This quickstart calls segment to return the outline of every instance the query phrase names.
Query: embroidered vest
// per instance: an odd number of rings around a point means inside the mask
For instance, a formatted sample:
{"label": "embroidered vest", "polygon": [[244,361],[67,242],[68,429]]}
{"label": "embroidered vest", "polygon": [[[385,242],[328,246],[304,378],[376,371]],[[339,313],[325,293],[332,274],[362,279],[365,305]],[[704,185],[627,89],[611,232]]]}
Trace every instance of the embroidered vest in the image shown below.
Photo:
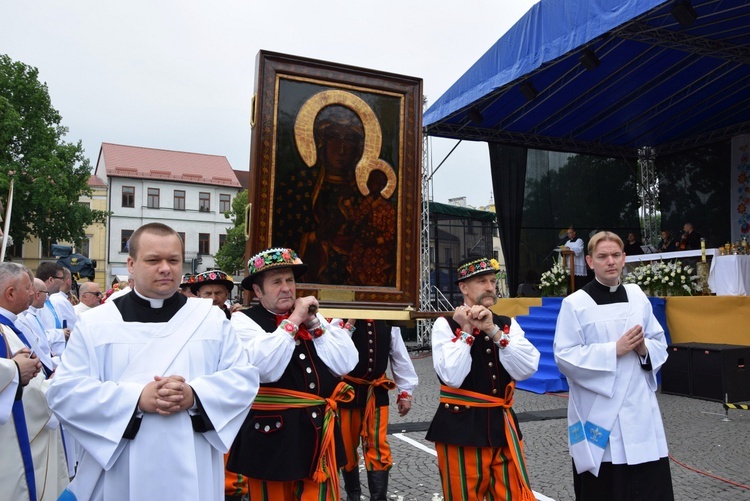
{"label": "embroidered vest", "polygon": [[[425,438],[434,442],[477,447],[499,447],[507,444],[502,408],[474,408],[467,406],[440,404]],[[499,349],[485,332],[476,336],[471,348],[471,369],[459,388],[502,398],[505,393],[505,388],[513,380],[499,361]],[[495,324],[502,328],[506,325],[510,325],[511,321],[509,317],[493,315]],[[449,317],[448,322],[453,332],[461,327]],[[516,420],[515,413],[511,411],[514,420]]]}

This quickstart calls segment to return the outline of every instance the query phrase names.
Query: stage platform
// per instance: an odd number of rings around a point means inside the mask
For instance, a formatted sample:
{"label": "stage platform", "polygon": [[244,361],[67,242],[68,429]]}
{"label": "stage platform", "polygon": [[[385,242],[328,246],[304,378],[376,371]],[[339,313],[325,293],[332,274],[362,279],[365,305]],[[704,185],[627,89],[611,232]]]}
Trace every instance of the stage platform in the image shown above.
{"label": "stage platform", "polygon": [[[667,326],[671,343],[685,343],[689,342],[743,345],[750,345],[750,330],[747,325],[750,314],[750,296],[671,296],[665,298]],[[495,313],[510,316],[528,315],[530,306],[541,306],[542,298],[501,298],[492,309]]]}

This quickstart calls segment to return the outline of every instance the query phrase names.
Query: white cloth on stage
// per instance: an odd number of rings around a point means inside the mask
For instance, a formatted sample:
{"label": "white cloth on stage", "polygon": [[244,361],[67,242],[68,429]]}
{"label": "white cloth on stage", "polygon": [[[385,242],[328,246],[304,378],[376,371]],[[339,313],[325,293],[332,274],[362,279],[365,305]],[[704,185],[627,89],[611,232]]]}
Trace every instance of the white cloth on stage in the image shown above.
{"label": "white cloth on stage", "polygon": [[[223,313],[208,301],[191,298],[167,323],[124,322],[116,305],[111,301],[82,316],[71,338],[48,395],[51,407],[85,450],[71,489],[95,499],[118,500],[224,500],[224,477],[223,454],[227,452],[246,416],[258,389],[258,370],[247,362],[247,355]],[[155,376],[181,375],[193,389],[214,429],[203,433],[194,432],[188,411],[167,416],[144,413],[137,435],[131,440],[122,438],[136,410],[143,387]]]}
{"label": "white cloth on stage", "polygon": [[[276,382],[281,377],[290,361],[295,347],[295,338],[279,326],[274,332],[267,332],[246,314],[236,311],[232,316],[231,322],[238,336],[242,341],[247,351],[251,363],[260,369],[260,383],[269,383]],[[338,322],[329,322],[318,313],[317,317],[326,332],[313,340],[317,354],[332,373],[338,376],[343,376],[353,370],[358,361],[358,352],[346,330],[338,326]]]}
{"label": "white cloth on stage", "polygon": [[[554,343],[554,356],[560,371],[567,377],[570,388],[568,414],[570,452],[579,473],[590,471],[597,476],[602,461],[631,465],[654,461],[667,456],[668,450],[661,415],[655,393],[657,386],[656,374],[667,358],[667,347],[663,329],[653,314],[651,303],[637,285],[625,284],[628,303],[597,304],[586,291],[580,290],[564,299],[558,317]],[[634,352],[618,357],[616,353],[616,341],[634,325],[642,325],[652,370],[644,370],[641,365],[644,360]]]}
{"label": "white cloth on stage", "polygon": [[574,266],[575,270],[574,274],[577,276],[587,276],[587,271],[585,259],[584,244],[583,240],[579,237],[574,240],[568,240],[564,245],[574,252]]}
{"label": "white cloth on stage", "polygon": [[[452,342],[456,337],[449,324],[445,318],[441,317],[435,320],[432,330],[431,339],[434,368],[438,376],[446,385],[456,388],[460,387],[471,370],[472,361],[471,354],[471,346],[463,342]],[[504,349],[498,350],[500,361],[505,369],[514,380],[524,380],[532,376],[537,370],[540,357],[539,352],[529,340],[525,338],[525,333],[516,320],[512,317],[509,332],[510,342]]]}
{"label": "white cloth on stage", "polygon": [[[41,371],[23,389],[22,399],[32,458],[37,496],[40,501],[55,501],[68,484],[68,472],[59,424],[52,414],[45,397],[49,382]],[[3,446],[3,452],[0,456],[0,499],[18,501],[30,498],[24,472],[24,467],[13,418],[11,418],[0,426],[0,442]],[[0,325],[3,334],[13,354],[25,346],[18,336],[8,327]]]}

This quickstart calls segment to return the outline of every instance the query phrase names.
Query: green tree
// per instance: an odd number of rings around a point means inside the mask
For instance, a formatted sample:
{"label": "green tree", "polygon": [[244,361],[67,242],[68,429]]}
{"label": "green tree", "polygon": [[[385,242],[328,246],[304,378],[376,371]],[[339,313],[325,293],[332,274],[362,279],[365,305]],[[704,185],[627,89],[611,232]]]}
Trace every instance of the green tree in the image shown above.
{"label": "green tree", "polygon": [[81,141],[75,144],[63,141],[69,129],[61,124],[62,117],[52,105],[46,84],[38,81],[38,70],[23,63],[13,61],[6,55],[0,54],[0,196],[5,200],[11,177],[15,182],[10,234],[17,243],[35,236],[54,241],[79,241],[85,237],[85,228],[95,222],[105,223],[108,214],[77,203],[79,196],[92,194],[88,182],[91,172],[89,159],[85,158]]}
{"label": "green tree", "polygon": [[246,265],[244,257],[245,251],[245,211],[248,201],[248,194],[247,190],[242,190],[234,199],[232,203],[232,210],[225,213],[225,218],[233,220],[234,226],[228,229],[226,242],[219,250],[214,257],[217,265],[220,269],[230,274],[234,274],[235,271],[244,269]]}

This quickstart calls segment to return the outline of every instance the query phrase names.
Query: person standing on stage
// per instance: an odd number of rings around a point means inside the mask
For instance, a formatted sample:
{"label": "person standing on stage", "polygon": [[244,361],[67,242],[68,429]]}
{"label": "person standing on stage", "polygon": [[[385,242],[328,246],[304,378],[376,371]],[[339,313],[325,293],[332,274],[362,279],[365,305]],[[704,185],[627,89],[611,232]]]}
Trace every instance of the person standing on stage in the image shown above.
{"label": "person standing on stage", "polygon": [[[397,389],[397,408],[400,416],[405,416],[411,408],[413,390],[419,384],[417,376],[398,327],[391,327],[382,320],[350,320],[342,326],[349,331],[359,354],[358,365],[343,379],[355,389],[354,401],[340,404],[339,409],[347,461],[342,471],[348,501],[359,501],[361,494],[358,447],[361,441],[371,501],[386,501],[389,472],[393,464],[390,447],[387,438],[389,403],[388,390]],[[387,378],[386,370],[389,360],[394,380]]]}
{"label": "person standing on stage", "polygon": [[468,258],[459,264],[457,281],[465,303],[458,307],[451,318],[441,317],[434,322],[431,339],[434,367],[441,384],[440,403],[425,438],[435,444],[445,500],[533,500],[534,496],[530,488],[524,460],[522,436],[512,407],[516,380],[526,379],[537,371],[540,356],[539,351],[526,339],[523,331],[515,319],[494,314],[490,309],[497,301],[497,274],[499,267],[495,259]]}
{"label": "person standing on stage", "polygon": [[567,231],[567,241],[564,245],[565,248],[574,252],[574,263],[575,289],[577,290],[584,286],[588,281],[588,272],[586,266],[584,247],[584,243],[582,239],[577,237],[576,231],[571,225]]}
{"label": "person standing on stage", "polygon": [[625,259],[622,240],[615,234],[607,231],[598,233],[590,240],[587,261],[595,273],[595,280],[563,300],[557,323],[553,347],[556,363],[569,383],[568,426],[568,441],[574,467],[574,488],[577,501],[597,501],[605,499],[615,501],[670,501],[674,499],[665,433],[656,396],[658,371],[667,360],[667,346],[663,329],[654,316],[650,301],[636,284],[621,284],[621,274]]}
{"label": "person standing on stage", "polygon": [[232,323],[250,355],[250,361],[259,368],[261,385],[258,396],[231,449],[227,469],[248,477],[250,497],[253,501],[287,501],[294,500],[339,501],[338,467],[346,461],[339,424],[336,417],[338,403],[353,399],[353,389],[340,379],[357,365],[357,351],[347,331],[336,321],[329,323],[317,312],[318,300],[314,296],[296,297],[296,281],[308,268],[289,248],[271,248],[254,255],[248,262],[249,275],[241,282],[244,290],[252,290],[259,300],[259,304],[232,314]]}

